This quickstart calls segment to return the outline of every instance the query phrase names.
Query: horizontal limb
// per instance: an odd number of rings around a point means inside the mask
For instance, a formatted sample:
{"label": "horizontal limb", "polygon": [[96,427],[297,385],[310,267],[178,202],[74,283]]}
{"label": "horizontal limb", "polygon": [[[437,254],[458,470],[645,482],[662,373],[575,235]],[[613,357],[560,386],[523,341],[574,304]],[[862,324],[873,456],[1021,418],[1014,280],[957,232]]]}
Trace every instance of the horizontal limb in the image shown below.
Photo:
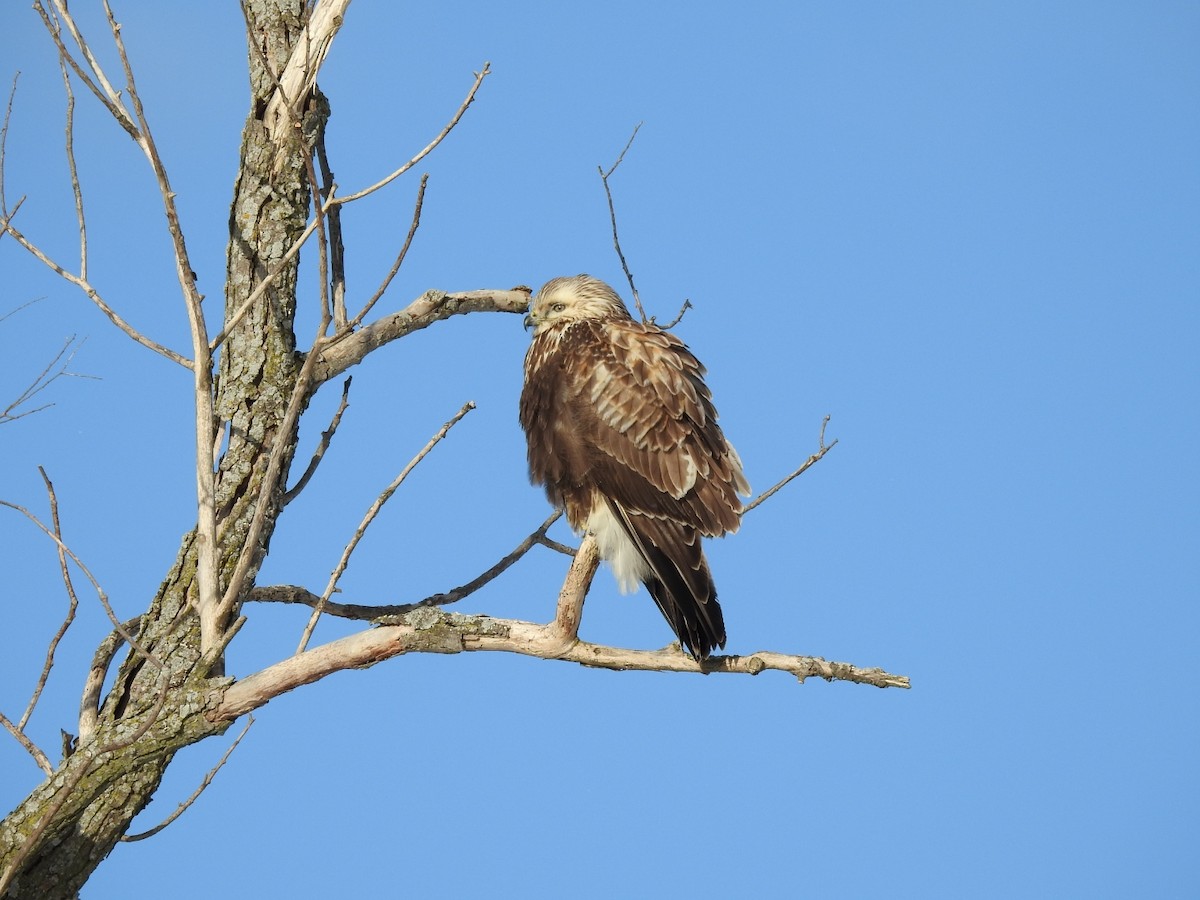
{"label": "horizontal limb", "polygon": [[315,384],[323,383],[362,361],[372,351],[385,344],[455,315],[477,312],[498,312],[523,313],[527,311],[530,293],[529,288],[516,288],[509,290],[481,290],[450,293],[431,289],[410,303],[404,310],[383,317],[368,325],[323,344],[319,351],[319,360],[314,373]]}
{"label": "horizontal limb", "polygon": [[910,688],[909,677],[821,658],[762,651],[746,655],[712,656],[701,664],[675,647],[652,651],[625,649],[578,641],[565,648],[562,631],[554,624],[542,625],[525,621],[461,615],[426,608],[405,615],[394,624],[374,628],[330,642],[271,666],[232,685],[225,692],[213,716],[217,720],[233,720],[284,693],[338,671],[367,667],[405,653],[454,653],[476,651],[499,651],[620,671],[665,671],[703,674],[732,673],[756,675],[768,670],[784,671],[796,676],[801,682],[814,675],[829,681],[839,680],[882,687]]}

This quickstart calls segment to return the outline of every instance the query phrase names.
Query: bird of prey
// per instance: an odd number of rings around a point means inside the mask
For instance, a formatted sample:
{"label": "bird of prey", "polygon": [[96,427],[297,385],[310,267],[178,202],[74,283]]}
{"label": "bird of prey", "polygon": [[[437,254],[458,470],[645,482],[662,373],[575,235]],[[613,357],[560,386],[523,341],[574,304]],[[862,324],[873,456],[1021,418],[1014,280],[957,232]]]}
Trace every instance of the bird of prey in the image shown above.
{"label": "bird of prey", "polygon": [[564,511],[575,533],[593,532],[602,558],[609,561],[623,593],[644,584],[681,643],[699,661],[725,645],[727,632],[700,538],[736,532],[743,506],[737,495],[750,493],[740,459],[718,425],[711,394],[703,380],[706,369],[677,337],[654,325],[634,321],[617,293],[608,284],[587,275],[553,278],[536,293],[524,323],[535,330],[524,363],[525,378],[520,404],[520,420],[527,437],[531,482],[544,485],[550,502]]}

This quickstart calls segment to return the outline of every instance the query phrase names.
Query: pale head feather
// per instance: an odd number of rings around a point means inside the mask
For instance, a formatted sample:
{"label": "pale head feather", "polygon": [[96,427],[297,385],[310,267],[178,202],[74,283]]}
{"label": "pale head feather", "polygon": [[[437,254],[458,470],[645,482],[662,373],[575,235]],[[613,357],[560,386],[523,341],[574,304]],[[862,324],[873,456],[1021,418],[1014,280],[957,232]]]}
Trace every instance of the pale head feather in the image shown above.
{"label": "pale head feather", "polygon": [[533,299],[525,323],[527,327],[533,326],[537,335],[556,325],[583,320],[612,318],[631,319],[628,311],[616,291],[605,282],[585,274],[575,276],[557,277],[544,284]]}

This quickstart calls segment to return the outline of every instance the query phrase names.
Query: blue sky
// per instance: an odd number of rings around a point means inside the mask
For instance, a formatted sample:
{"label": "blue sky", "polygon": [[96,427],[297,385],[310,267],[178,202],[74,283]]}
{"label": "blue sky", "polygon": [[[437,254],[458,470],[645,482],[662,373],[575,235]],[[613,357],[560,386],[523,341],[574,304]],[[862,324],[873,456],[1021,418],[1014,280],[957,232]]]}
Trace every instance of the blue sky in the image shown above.
{"label": "blue sky", "polygon": [[[1193,3],[758,3],[690,8],[616,1],[597,8],[534,2],[353,5],[320,83],[335,109],[329,147],[342,193],[372,183],[426,143],[454,111],[484,59],[495,69],[458,131],[416,172],[346,212],[351,298],[370,295],[406,232],[419,172],[431,174],[421,232],[380,312],[396,310],[427,289],[504,288],[586,270],[624,288],[596,166],[611,164],[637,122],[646,123],[613,183],[624,248],[649,311],[669,319],[686,297],[695,305],[676,331],[706,364],[724,426],[761,491],[814,450],[822,416],[839,443],[826,459],[709,550],[734,652],[777,648],[910,674],[911,692],[788,679],[613,673],[495,655],[399,659],[274,700],[199,804],[153,841],[117,847],[83,895],[129,897],[207,897],[213,860],[226,896],[632,896],[838,893],[847,897],[1195,896],[1196,710],[1191,684],[1199,641],[1197,337],[1200,332],[1200,11]],[[494,562],[546,516],[544,495],[528,485],[516,409],[526,337],[516,316],[479,316],[445,323],[387,348],[355,370],[350,409],[318,478],[284,516],[260,582],[322,586],[367,505],[464,400],[479,404],[397,494],[359,548],[341,587],[348,602],[406,602],[463,582]],[[8,239],[0,240],[5,311],[44,298],[0,323],[0,399],[16,395],[72,333],[87,339],[71,367],[101,380],[59,380],[47,391],[56,406],[0,432],[0,498],[45,510],[38,464],[55,480],[68,542],[94,570],[123,616],[143,610],[193,519],[189,383],[183,371],[136,346]],[[246,99],[241,18],[234,7],[125,3],[117,6],[149,115],[176,189],[202,290],[219,303],[228,208]],[[132,142],[80,95],[76,140],[89,215],[92,278],[115,307],[153,338],[185,351],[186,325],[152,182]],[[0,75],[22,70],[8,143],[7,198],[27,195],[19,225],[56,257],[75,265],[74,221],[62,154],[62,82],[36,14],[11,4],[0,10]],[[0,662],[0,710],[19,716],[64,605],[52,545],[7,513],[0,548],[9,639]],[[72,722],[87,660],[107,627],[94,599],[87,597],[30,733],[48,749]],[[602,571],[585,611],[583,636],[624,646],[658,648],[671,636],[646,594],[622,597]],[[499,616],[549,619],[564,561],[538,551],[462,607]],[[292,652],[305,618],[299,611],[256,608],[229,661],[241,676]],[[151,827],[194,788],[229,740],[184,750],[139,826]],[[13,741],[0,740],[0,806],[7,810],[39,781],[39,771]],[[338,400],[332,385],[314,402],[303,439],[310,448]],[[104,47],[98,16],[76,11]]]}

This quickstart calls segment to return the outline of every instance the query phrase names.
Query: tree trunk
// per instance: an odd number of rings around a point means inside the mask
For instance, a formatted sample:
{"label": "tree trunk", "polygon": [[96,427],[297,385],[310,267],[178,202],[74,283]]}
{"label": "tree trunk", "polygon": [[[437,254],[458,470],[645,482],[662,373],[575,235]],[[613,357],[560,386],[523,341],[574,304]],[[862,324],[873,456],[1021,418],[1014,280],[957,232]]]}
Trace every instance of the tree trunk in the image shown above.
{"label": "tree trunk", "polygon": [[[8,880],[4,898],[72,898],[151,799],[177,749],[224,731],[228,723],[213,723],[207,716],[220,696],[219,661],[207,672],[202,665],[200,623],[194,607],[196,560],[194,534],[189,534],[148,611],[142,616],[136,640],[100,709],[94,733],[84,736],[56,772],[0,824],[0,879]],[[219,589],[224,592],[247,539],[271,456],[279,454],[280,475],[286,475],[296,444],[295,427],[284,428],[285,411],[296,388],[300,368],[294,332],[297,261],[294,257],[276,276],[276,280],[230,332],[221,352],[215,408],[229,430],[228,445],[218,468],[217,492]],[[307,138],[324,126],[323,104],[304,102],[300,128],[268,129],[261,118],[277,85],[270,71],[281,70],[305,21],[304,0],[247,0],[251,109],[243,134],[241,162],[231,211],[225,307],[226,321],[270,272],[306,225],[310,193],[306,174]],[[248,592],[273,530],[284,476],[264,495],[265,514],[243,590]]]}

